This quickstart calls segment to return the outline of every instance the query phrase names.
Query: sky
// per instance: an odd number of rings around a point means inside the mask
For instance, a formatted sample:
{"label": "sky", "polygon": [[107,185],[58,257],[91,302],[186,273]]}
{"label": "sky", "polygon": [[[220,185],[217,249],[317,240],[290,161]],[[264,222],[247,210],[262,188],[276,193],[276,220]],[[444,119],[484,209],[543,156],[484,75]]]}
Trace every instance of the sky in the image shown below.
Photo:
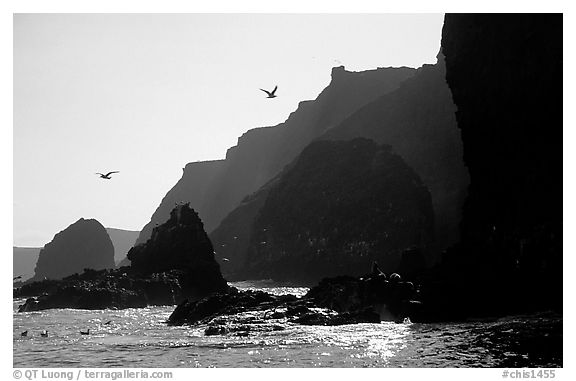
{"label": "sky", "polygon": [[[180,178],[185,163],[224,158],[227,149],[236,144],[238,137],[251,128],[275,125],[284,121],[300,101],[314,99],[329,84],[332,67],[343,65],[351,72],[391,66],[419,67],[426,63],[435,63],[440,44],[443,14],[15,14],[13,20],[13,245],[24,247],[43,247],[59,232],[80,218],[95,218],[105,226],[138,231],[146,224],[164,196]],[[259,88],[272,89],[276,84],[278,97],[270,100]],[[109,180],[100,179],[95,172],[121,171]]]}

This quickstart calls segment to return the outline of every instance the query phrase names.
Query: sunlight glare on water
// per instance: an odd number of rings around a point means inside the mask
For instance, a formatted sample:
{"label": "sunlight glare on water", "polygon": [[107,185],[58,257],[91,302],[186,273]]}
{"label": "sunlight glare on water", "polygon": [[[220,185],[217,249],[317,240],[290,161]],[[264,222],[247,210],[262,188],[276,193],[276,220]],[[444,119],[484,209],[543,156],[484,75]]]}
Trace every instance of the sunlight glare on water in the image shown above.
{"label": "sunlight glare on water", "polygon": [[[562,317],[553,315],[540,317],[507,318],[485,323],[433,324],[398,324],[390,322],[335,326],[301,326],[277,320],[283,331],[251,331],[246,337],[232,334],[204,336],[205,325],[169,327],[165,323],[175,306],[169,306],[119,310],[86,310],[56,309],[37,312],[17,313],[17,307],[25,301],[21,299],[13,302],[13,367],[312,367],[431,367],[562,366]],[[268,292],[279,294],[286,293],[288,287],[243,283],[239,288],[263,289]],[[299,295],[305,294],[307,288],[291,288]],[[49,330],[49,337],[40,337],[41,330]],[[79,331],[89,329],[91,335],[80,335]],[[559,345],[559,350],[550,352],[551,345]],[[27,329],[29,333],[26,338],[19,334]]]}

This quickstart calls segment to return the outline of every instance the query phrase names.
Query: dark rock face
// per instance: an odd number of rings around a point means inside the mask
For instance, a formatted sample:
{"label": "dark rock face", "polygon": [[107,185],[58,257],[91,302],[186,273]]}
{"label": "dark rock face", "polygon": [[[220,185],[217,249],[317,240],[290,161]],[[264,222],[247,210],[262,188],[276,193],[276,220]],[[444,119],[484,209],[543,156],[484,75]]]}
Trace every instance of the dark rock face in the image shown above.
{"label": "dark rock face", "polygon": [[195,211],[186,204],[176,206],[172,211],[169,220],[163,224],[154,228],[150,239],[144,244],[133,247],[128,253],[128,258],[131,262],[132,271],[142,274],[149,274],[173,270],[180,270],[186,273],[186,283],[182,285],[193,295],[205,295],[211,292],[225,290],[228,286],[220,272],[219,266],[214,257],[214,251],[210,240],[204,230],[202,222]]}
{"label": "dark rock face", "polygon": [[230,148],[227,153],[226,160],[198,163],[191,163],[186,166],[182,179],[168,193],[152,217],[151,222],[143,228],[137,243],[143,243],[149,238],[154,224],[165,221],[175,202],[189,202],[203,217],[208,233],[215,229],[225,216],[239,205],[243,198],[257,190],[281,171],[284,166],[292,161],[306,145],[329,129],[333,127],[360,107],[380,96],[396,89],[400,83],[414,74],[415,70],[410,68],[383,68],[360,72],[348,72],[343,67],[333,68],[331,84],[313,101],[301,102],[297,110],[291,114],[285,122],[272,127],[256,128],[248,131],[239,138],[237,146]]}
{"label": "dark rock face", "polygon": [[46,244],[40,252],[36,265],[33,280],[50,279],[58,279],[82,271],[86,268],[97,270],[109,268],[114,268],[114,248],[111,240],[105,228],[97,221],[93,219],[81,219],[57,234],[50,243]]}
{"label": "dark rock face", "polygon": [[417,70],[416,74],[402,83],[397,89],[381,96],[359,109],[341,123],[327,132],[322,138],[328,139],[347,140],[359,137],[368,138],[380,144],[390,145],[420,177],[430,191],[434,210],[435,232],[435,249],[427,261],[434,262],[439,258],[439,253],[447,247],[458,242],[460,237],[459,226],[462,216],[462,210],[469,181],[468,171],[464,165],[462,143],[455,116],[456,107],[453,102],[450,90],[446,82],[444,56],[439,53],[437,65],[425,65]]}
{"label": "dark rock face", "polygon": [[[562,133],[563,110],[562,101],[562,14],[481,14],[467,15],[447,14],[442,35],[442,50],[446,57],[446,78],[458,108],[457,119],[464,145],[464,159],[470,172],[471,182],[465,206],[462,228],[462,244],[447,252],[441,272],[452,275],[452,282],[470,285],[466,292],[483,296],[482,301],[475,300],[476,305],[503,311],[509,304],[538,307],[562,304]],[[493,282],[482,282],[488,272]]]}
{"label": "dark rock face", "polygon": [[[348,142],[320,141],[310,144],[294,162],[276,179],[245,201],[240,210],[234,211],[213,234],[218,258],[227,258],[222,268],[235,278],[286,280],[304,282],[314,282],[324,277],[346,274],[358,275],[366,272],[366,264],[376,260],[386,269],[394,269],[398,266],[402,251],[411,245],[427,249],[433,239],[433,214],[429,192],[412,169],[386,147],[365,139],[356,139]],[[236,217],[248,210],[246,219]],[[238,232],[245,232],[248,236],[237,236]]]}

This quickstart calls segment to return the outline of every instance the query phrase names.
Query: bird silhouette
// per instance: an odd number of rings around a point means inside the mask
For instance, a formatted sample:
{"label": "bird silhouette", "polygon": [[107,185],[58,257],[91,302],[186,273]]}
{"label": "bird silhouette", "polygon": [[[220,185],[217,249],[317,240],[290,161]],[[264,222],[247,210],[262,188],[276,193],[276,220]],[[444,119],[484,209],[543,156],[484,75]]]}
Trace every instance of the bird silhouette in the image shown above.
{"label": "bird silhouette", "polygon": [[18,276],[13,278],[13,281],[19,279],[23,278],[22,277],[22,275],[20,275]]}
{"label": "bird silhouette", "polygon": [[48,337],[48,331],[46,330],[43,331],[39,334],[43,337]]}
{"label": "bird silhouette", "polygon": [[83,335],[89,335],[90,333],[90,329],[88,329],[85,331],[80,330],[80,334]]}
{"label": "bird silhouette", "polygon": [[104,324],[104,325],[108,325],[113,321],[111,320],[110,320],[105,323]]}
{"label": "bird silhouette", "polygon": [[270,92],[266,90],[262,89],[259,90],[266,92],[264,93],[267,93],[268,97],[266,98],[274,98],[278,96],[275,95],[276,89],[277,91],[278,86],[275,86],[274,90]]}
{"label": "bird silhouette", "polygon": [[21,336],[24,337],[26,337],[28,333],[28,330],[21,332]]}
{"label": "bird silhouette", "polygon": [[112,171],[110,172],[106,173],[108,174],[96,173],[96,174],[100,175],[100,178],[107,179],[111,179],[110,175],[114,173],[119,173],[119,171]]}

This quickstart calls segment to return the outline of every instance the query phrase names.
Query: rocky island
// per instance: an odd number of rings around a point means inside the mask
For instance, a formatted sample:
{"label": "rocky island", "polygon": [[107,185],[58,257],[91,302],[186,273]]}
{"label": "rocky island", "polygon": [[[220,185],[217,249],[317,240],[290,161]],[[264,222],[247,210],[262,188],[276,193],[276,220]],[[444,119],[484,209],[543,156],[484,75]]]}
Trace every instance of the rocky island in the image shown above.
{"label": "rocky island", "polygon": [[64,277],[81,271],[85,268],[97,270],[114,268],[114,246],[105,228],[97,220],[81,218],[54,236],[53,240],[44,246],[40,251],[32,281],[47,279],[60,279]]}
{"label": "rocky island", "polygon": [[154,228],[152,237],[144,244],[132,248],[128,254],[133,266],[99,271],[88,269],[60,280],[46,280],[28,283],[14,290],[14,297],[36,296],[28,299],[24,305],[20,307],[20,311],[31,311],[52,308],[77,308],[92,309],[142,307],[149,305],[171,305],[179,302],[186,298],[199,298],[216,291],[225,291],[228,287],[226,282],[221,276],[218,265],[214,259],[212,246],[195,211],[186,204],[177,206],[172,210],[169,220],[163,224]]}

